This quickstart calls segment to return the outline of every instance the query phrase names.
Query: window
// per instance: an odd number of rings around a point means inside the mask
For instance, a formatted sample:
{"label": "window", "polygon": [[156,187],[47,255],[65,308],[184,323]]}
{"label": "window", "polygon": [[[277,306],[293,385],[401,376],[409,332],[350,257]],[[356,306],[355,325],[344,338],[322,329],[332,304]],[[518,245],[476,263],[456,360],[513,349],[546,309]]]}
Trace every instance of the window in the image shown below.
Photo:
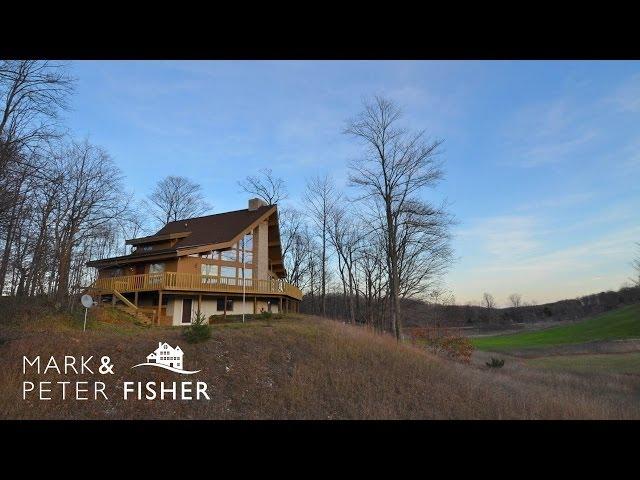
{"label": "window", "polygon": [[[252,279],[252,275],[253,269],[249,268],[245,268],[244,271],[244,278],[247,279]],[[244,270],[240,268],[238,272],[239,278],[242,278],[243,271]]]}
{"label": "window", "polygon": [[254,234],[250,233],[245,235],[244,240],[244,249],[250,251],[254,250],[253,249],[253,235]]}
{"label": "window", "polygon": [[242,262],[251,264],[253,261],[253,252],[251,251],[245,251],[241,253],[239,261]]}
{"label": "window", "polygon": [[242,250],[242,243],[241,241],[239,253],[240,251],[239,262],[252,263],[253,259],[253,234],[249,233],[244,236],[244,250]]}
{"label": "window", "polygon": [[155,273],[161,273],[165,271],[165,264],[163,263],[151,263],[153,264],[149,264],[149,272],[150,274]]}
{"label": "window", "polygon": [[220,276],[225,277],[230,277],[234,278],[237,276],[236,271],[236,267],[222,266],[220,268]]}
{"label": "window", "polygon": [[213,284],[217,283],[218,270],[218,266],[216,265],[205,264],[201,264],[201,268],[202,282],[206,284]]}
{"label": "window", "polygon": [[221,252],[221,260],[226,261],[237,261],[237,252],[235,244],[230,250],[225,250]]}
{"label": "window", "polygon": [[[225,309],[225,303],[224,298],[218,298],[217,301],[217,311],[224,311]],[[226,310],[229,311],[233,311],[233,300],[229,299],[227,301],[227,306]]]}
{"label": "window", "polygon": [[153,247],[151,246],[143,246],[141,250],[145,252],[153,250]]}

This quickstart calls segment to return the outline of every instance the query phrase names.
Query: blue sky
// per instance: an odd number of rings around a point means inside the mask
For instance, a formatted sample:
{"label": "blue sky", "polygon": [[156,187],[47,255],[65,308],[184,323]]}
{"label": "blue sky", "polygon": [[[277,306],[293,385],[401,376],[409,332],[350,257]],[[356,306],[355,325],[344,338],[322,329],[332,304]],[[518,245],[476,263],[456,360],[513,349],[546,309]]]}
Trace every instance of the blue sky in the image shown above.
{"label": "blue sky", "polygon": [[267,166],[286,179],[293,204],[300,199],[306,178],[316,173],[330,172],[346,189],[347,161],[357,156],[358,146],[341,132],[346,120],[360,110],[363,97],[381,93],[403,105],[407,125],[444,140],[445,182],[425,196],[438,201],[447,197],[458,222],[453,232],[456,262],[445,280],[459,303],[479,300],[485,291],[491,292],[502,305],[510,293],[519,292],[529,301],[551,301],[619,287],[630,275],[635,242],[640,240],[640,62],[593,62],[539,61],[483,62],[477,61],[431,62],[316,61],[168,62],[74,62],[71,67],[79,83],[67,121],[75,135],[85,136],[108,150],[127,177],[127,188],[144,198],[158,179],[170,174],[182,174],[200,182],[216,211],[246,208],[246,195],[240,192],[236,181]]}

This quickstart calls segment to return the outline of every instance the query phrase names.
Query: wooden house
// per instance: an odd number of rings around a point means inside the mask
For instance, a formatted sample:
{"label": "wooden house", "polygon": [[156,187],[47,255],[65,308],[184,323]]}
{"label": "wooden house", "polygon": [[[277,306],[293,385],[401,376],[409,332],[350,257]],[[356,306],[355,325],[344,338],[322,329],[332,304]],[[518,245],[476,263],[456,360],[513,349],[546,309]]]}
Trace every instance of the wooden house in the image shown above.
{"label": "wooden house", "polygon": [[280,238],[277,205],[267,205],[259,199],[251,199],[247,209],[169,222],[154,235],[125,241],[133,247],[129,255],[90,261],[87,265],[98,269],[98,277],[92,288],[102,302],[109,301],[154,323],[166,325],[187,325],[193,322],[198,312],[208,319],[213,315],[230,315],[296,311],[303,293],[296,287],[286,282]]}

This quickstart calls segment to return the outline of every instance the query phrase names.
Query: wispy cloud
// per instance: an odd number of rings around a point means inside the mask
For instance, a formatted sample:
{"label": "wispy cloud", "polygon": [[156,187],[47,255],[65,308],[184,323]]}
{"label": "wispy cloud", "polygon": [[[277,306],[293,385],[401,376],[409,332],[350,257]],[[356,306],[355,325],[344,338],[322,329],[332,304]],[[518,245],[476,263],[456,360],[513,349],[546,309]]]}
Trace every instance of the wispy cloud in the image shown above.
{"label": "wispy cloud", "polygon": [[471,227],[458,231],[458,236],[463,240],[475,243],[483,248],[486,256],[503,261],[508,261],[525,256],[535,250],[541,244],[537,238],[540,234],[539,222],[534,216],[527,216],[507,215],[478,219],[474,221]]}
{"label": "wispy cloud", "polygon": [[561,98],[555,101],[528,106],[518,111],[509,121],[504,134],[506,143],[510,151],[508,165],[529,168],[561,162],[574,159],[581,150],[588,146],[593,139],[597,137],[597,129],[592,125],[585,124],[585,107],[572,104],[567,99]]}
{"label": "wispy cloud", "polygon": [[634,75],[618,87],[609,100],[612,103],[621,111],[626,112],[640,112],[640,72],[639,74]]}
{"label": "wispy cloud", "polygon": [[541,198],[518,205],[515,209],[519,211],[539,210],[548,209],[555,209],[574,206],[583,204],[594,198],[593,192],[580,192],[578,193],[571,193],[552,196],[545,198]]}

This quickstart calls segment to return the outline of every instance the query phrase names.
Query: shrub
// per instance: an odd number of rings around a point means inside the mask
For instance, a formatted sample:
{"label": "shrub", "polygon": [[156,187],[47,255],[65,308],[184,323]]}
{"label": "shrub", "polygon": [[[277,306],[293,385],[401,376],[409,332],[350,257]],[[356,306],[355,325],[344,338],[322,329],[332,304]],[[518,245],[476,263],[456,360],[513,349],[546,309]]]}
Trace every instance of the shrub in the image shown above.
{"label": "shrub", "polygon": [[486,365],[491,368],[501,368],[503,367],[505,362],[504,359],[499,359],[492,357],[490,362],[486,362]]}
{"label": "shrub", "polygon": [[190,343],[195,343],[204,341],[210,338],[211,334],[211,329],[208,323],[206,323],[206,319],[205,314],[197,313],[191,325],[183,330],[183,338]]}
{"label": "shrub", "polygon": [[460,330],[437,327],[419,327],[411,329],[410,334],[413,339],[418,340],[426,345],[426,348],[436,353],[443,354],[454,360],[466,363],[470,363],[474,348],[470,340],[458,331]]}
{"label": "shrub", "polygon": [[261,318],[265,320],[270,320],[272,317],[273,316],[271,312],[266,311],[262,311],[261,314]]}

